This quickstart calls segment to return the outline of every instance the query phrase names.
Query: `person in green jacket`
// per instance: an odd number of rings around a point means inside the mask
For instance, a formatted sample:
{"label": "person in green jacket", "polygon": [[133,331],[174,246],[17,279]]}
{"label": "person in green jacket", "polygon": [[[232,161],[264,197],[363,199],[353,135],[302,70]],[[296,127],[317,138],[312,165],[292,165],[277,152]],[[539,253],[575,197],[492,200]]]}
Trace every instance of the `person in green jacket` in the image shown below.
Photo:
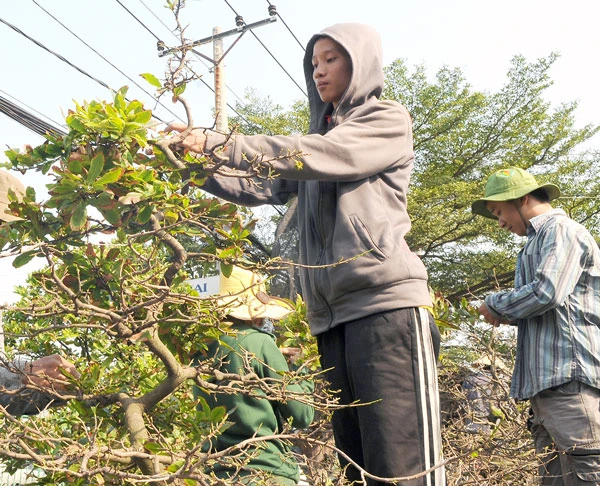
{"label": "person in green jacket", "polygon": [[[235,394],[223,393],[211,393],[196,386],[194,393],[197,398],[203,398],[211,408],[222,406],[227,410],[227,425],[211,442],[212,451],[221,451],[233,446],[240,445],[239,451],[234,452],[231,464],[218,463],[209,470],[228,484],[257,484],[288,485],[297,484],[299,477],[299,468],[291,453],[289,442],[272,438],[283,431],[285,424],[290,423],[295,428],[306,428],[314,419],[314,407],[297,400],[277,401],[261,397],[265,394],[258,389],[253,389],[253,397],[241,391]],[[273,380],[282,381],[282,374],[289,371],[288,362],[268,329],[271,320],[280,320],[294,310],[293,306],[286,300],[271,296],[266,293],[264,280],[254,272],[235,266],[230,276],[226,278],[222,273],[220,278],[219,303],[225,307],[231,331],[209,345],[205,358],[211,358],[220,372],[244,375],[251,373],[273,385]],[[309,395],[313,392],[313,384],[309,379],[296,384],[288,384],[285,391]],[[261,437],[266,439],[241,445],[248,439]]]}

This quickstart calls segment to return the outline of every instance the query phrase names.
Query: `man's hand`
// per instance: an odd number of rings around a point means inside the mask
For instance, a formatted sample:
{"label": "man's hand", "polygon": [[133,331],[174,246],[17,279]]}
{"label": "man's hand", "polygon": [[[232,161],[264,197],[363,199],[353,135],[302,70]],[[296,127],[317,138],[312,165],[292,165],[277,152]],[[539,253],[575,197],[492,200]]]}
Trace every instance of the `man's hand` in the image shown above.
{"label": "man's hand", "polygon": [[[186,150],[199,154],[204,154],[206,147],[206,129],[193,129],[182,141],[177,144],[180,147]],[[187,125],[179,123],[173,123],[168,125],[164,131],[166,134],[174,131],[180,133],[184,131],[188,128]]]}
{"label": "man's hand", "polygon": [[27,381],[40,387],[49,388],[56,390],[66,390],[69,383],[65,373],[79,379],[80,374],[72,363],[68,361],[58,354],[53,355],[42,357],[30,363],[25,370]]}
{"label": "man's hand", "polygon": [[300,357],[302,352],[301,348],[295,347],[281,347],[279,348],[281,352],[286,358],[290,364],[294,364],[296,360]]}
{"label": "man's hand", "polygon": [[484,303],[479,307],[478,311],[484,318],[487,322],[491,324],[495,327],[497,327],[501,324],[509,322],[492,314],[490,310],[487,305]]}

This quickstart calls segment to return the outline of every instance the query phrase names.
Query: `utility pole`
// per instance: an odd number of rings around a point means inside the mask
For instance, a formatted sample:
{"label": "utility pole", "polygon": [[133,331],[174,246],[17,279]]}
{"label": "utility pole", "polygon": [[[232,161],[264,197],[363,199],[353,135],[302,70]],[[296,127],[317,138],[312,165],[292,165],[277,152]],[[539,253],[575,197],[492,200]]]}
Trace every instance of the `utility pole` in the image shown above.
{"label": "utility pole", "polygon": [[216,117],[216,122],[215,126],[216,130],[221,132],[226,133],[228,128],[228,121],[226,107],[226,94],[224,89],[225,85],[224,78],[225,73],[223,63],[221,62],[223,55],[223,40],[219,36],[221,33],[221,28],[216,26],[213,30],[213,38],[215,39],[213,43],[213,55],[215,63],[214,72],[215,107]]}
{"label": "utility pole", "polygon": [[6,359],[5,348],[4,323],[3,318],[3,312],[4,311],[0,310],[0,359]]}
{"label": "utility pole", "polygon": [[[227,113],[226,108],[227,104],[225,95],[224,70],[223,60],[226,56],[245,33],[257,27],[271,23],[277,20],[277,13],[275,5],[270,4],[268,8],[269,17],[265,19],[249,24],[246,24],[242,17],[237,15],[235,19],[236,24],[236,28],[221,33],[220,27],[214,27],[212,36],[189,43],[180,47],[167,48],[163,42],[159,40],[157,44],[159,58],[176,52],[190,50],[214,65],[214,85],[215,98],[216,126],[216,130],[226,133],[228,129]],[[213,59],[195,50],[194,48],[210,42],[213,42]],[[231,45],[223,54],[223,38],[238,34],[238,36]]]}

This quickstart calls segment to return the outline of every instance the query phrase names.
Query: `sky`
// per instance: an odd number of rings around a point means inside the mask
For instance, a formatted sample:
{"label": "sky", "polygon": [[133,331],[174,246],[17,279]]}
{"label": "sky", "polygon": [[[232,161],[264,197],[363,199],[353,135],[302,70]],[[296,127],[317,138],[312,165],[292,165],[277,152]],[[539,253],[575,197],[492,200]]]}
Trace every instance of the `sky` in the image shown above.
{"label": "sky", "polygon": [[[194,41],[210,37],[215,26],[226,32],[235,28],[235,17],[240,14],[247,25],[269,18],[268,7],[273,3],[280,17],[241,36],[233,35],[222,40],[226,54],[224,65],[227,101],[233,106],[249,89],[287,108],[295,101],[304,99],[305,83],[302,69],[303,47],[312,35],[327,26],[340,22],[360,22],[370,24],[381,33],[385,65],[401,58],[411,67],[423,64],[432,77],[442,67],[460,68],[474,90],[494,92],[504,85],[511,58],[521,54],[530,62],[555,52],[561,55],[549,72],[554,84],[547,92],[548,101],[555,106],[564,102],[577,101],[576,126],[600,123],[600,98],[597,93],[598,67],[591,53],[600,43],[600,31],[597,27],[600,5],[597,0],[574,0],[568,3],[554,0],[506,0],[502,2],[475,0],[391,0],[368,2],[361,0],[188,0],[179,15],[187,40]],[[112,99],[109,91],[101,82],[113,89],[129,86],[128,98],[140,100],[166,123],[183,117],[183,110],[166,98],[155,102],[154,89],[139,76],[149,72],[161,79],[167,68],[168,57],[158,56],[157,41],[161,40],[169,47],[177,45],[175,17],[162,0],[23,0],[9,2],[5,0],[0,7],[0,47],[2,54],[2,74],[0,78],[0,94],[55,126],[61,126],[68,110],[85,101]],[[40,137],[0,112],[0,162],[5,161],[4,149],[43,143]],[[191,102],[195,125],[211,126],[214,94],[199,80],[188,87],[184,96]],[[13,283],[21,283],[28,269],[17,272],[1,258],[0,277],[5,283],[0,290],[0,304],[11,298]],[[207,85],[214,86],[209,61],[195,59],[195,67]],[[40,175],[23,177],[17,174],[25,184],[33,186],[41,194],[49,181]],[[212,43],[195,48],[209,58],[213,58]],[[591,141],[592,148],[600,148],[600,137]],[[77,69],[59,59],[48,50],[65,59]],[[47,49],[31,41],[28,36]]]}

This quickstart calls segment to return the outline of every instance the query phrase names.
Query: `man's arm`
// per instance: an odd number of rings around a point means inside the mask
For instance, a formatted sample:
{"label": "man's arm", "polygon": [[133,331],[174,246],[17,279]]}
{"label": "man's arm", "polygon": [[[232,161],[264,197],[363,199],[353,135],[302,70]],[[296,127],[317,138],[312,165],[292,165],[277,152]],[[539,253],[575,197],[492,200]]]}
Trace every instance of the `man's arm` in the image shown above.
{"label": "man's arm", "polygon": [[[26,364],[20,363],[21,372],[4,367],[0,367],[0,405],[13,415],[29,415],[36,414],[48,407],[61,405],[65,403],[58,395],[67,389],[68,379],[65,373],[76,378],[80,376],[74,365],[59,355],[55,354],[38,359]],[[49,389],[43,392],[39,387]],[[31,388],[26,385],[33,385],[37,388]]]}
{"label": "man's arm", "polygon": [[[498,315],[511,322],[520,319],[526,319],[541,315],[562,304],[574,290],[583,271],[584,263],[589,257],[592,251],[590,246],[595,244],[590,234],[586,231],[575,229],[566,221],[564,224],[556,224],[552,233],[545,235],[540,251],[539,263],[536,268],[532,281],[517,289],[506,291],[501,291],[487,296],[485,302],[490,309]],[[521,265],[529,265],[524,260]]]}

